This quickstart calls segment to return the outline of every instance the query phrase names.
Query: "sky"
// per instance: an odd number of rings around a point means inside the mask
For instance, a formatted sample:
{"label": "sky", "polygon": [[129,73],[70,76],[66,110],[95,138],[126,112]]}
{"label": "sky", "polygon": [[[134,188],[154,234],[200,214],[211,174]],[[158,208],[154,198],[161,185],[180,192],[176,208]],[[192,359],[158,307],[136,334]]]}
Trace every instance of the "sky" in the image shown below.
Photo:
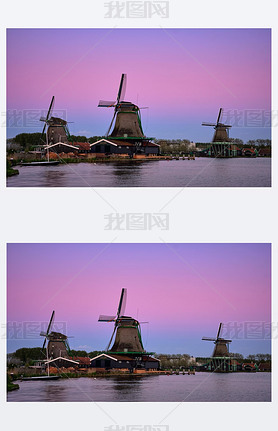
{"label": "sky", "polygon": [[221,106],[224,110],[223,119],[233,126],[229,136],[246,141],[250,139],[269,138],[271,132],[268,123],[268,114],[271,108],[271,29],[8,29],[7,34],[7,106],[9,114],[7,137],[12,137],[19,133],[41,132],[43,124],[39,120],[41,113],[46,113],[52,96],[55,96],[55,110],[71,123],[69,127],[72,134],[90,136],[105,135],[113,115],[113,108],[97,108],[99,100],[116,100],[121,74],[127,73],[126,100],[147,108],[141,110],[144,134],[149,137],[172,139],[188,139],[194,142],[210,142],[214,131],[212,127],[201,127],[202,121],[215,122]]}
{"label": "sky", "polygon": [[[225,324],[225,336],[233,339],[229,351],[244,354],[271,353],[271,344],[267,336],[267,326],[271,321],[271,244],[105,244],[8,244],[7,311],[9,326],[8,353],[20,348],[42,346],[43,340],[39,333],[47,323],[54,309],[56,330],[62,328],[68,337],[71,348],[89,351],[105,349],[113,330],[113,323],[97,322],[100,314],[112,315],[116,313],[122,287],[127,288],[127,302],[125,314],[146,323],[141,325],[144,348],[148,351],[159,353],[187,353],[193,356],[211,356],[214,343],[200,340],[204,336],[215,337],[220,321]],[[238,327],[238,336],[234,335]]]}

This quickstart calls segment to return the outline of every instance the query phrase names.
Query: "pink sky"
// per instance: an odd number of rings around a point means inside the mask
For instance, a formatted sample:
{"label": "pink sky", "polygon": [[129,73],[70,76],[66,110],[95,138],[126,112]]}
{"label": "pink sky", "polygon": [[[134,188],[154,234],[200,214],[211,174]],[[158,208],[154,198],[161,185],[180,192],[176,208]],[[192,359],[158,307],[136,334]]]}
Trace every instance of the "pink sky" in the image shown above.
{"label": "pink sky", "polygon": [[[219,322],[271,322],[271,302],[270,245],[266,244],[54,244],[9,244],[8,249],[8,322],[47,321],[55,308],[57,322],[66,322],[68,335],[75,336],[69,341],[73,349],[83,346],[86,350],[105,349],[114,325],[97,322],[99,314],[112,314],[116,312],[122,286],[128,289],[126,314],[150,323],[142,325],[143,339],[146,348],[152,351],[168,353],[189,353],[193,355],[207,355],[211,353],[213,345],[201,341],[202,336],[215,336]],[[270,351],[270,341],[254,339],[246,341],[234,339],[231,351],[247,354]],[[37,338],[28,340],[9,340],[8,347],[10,352],[22,346],[36,346],[41,344],[41,340]]]}
{"label": "pink sky", "polygon": [[[55,108],[67,110],[67,119],[75,123],[70,125],[71,134],[104,135],[113,114],[112,109],[97,108],[99,99],[113,100],[117,94],[121,73],[128,73],[126,99],[150,109],[142,111],[144,132],[149,136],[211,141],[213,130],[201,126],[202,121],[215,121],[220,107],[227,111],[236,109],[271,110],[271,35],[269,29],[68,29],[61,30],[49,29],[9,29],[8,33],[7,54],[7,84],[8,108],[12,110],[30,109],[47,110],[53,94],[56,98]],[[246,139],[270,136],[270,127],[234,127],[230,136]],[[8,137],[24,131],[28,132],[41,130],[41,124],[37,121],[30,127],[9,127]]]}

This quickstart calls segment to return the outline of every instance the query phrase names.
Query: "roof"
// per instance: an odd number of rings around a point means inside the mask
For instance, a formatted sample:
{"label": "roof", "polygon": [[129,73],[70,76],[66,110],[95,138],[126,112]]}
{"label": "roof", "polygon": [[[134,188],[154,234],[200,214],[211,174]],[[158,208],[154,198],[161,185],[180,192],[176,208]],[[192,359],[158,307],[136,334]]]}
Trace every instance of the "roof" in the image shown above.
{"label": "roof", "polygon": [[134,146],[135,144],[131,142],[117,140],[109,139],[108,139],[103,138],[99,140],[91,144],[90,143],[90,148],[91,147],[102,142],[116,146]]}
{"label": "roof", "polygon": [[244,152],[249,152],[253,153],[256,151],[252,148],[246,148],[245,147]]}
{"label": "roof", "polygon": [[103,353],[89,360],[91,361],[95,360],[103,356],[107,357],[108,358],[116,361],[121,360],[131,360],[134,358],[127,356],[124,355],[110,354]]}
{"label": "roof", "polygon": [[271,368],[271,363],[269,362],[265,362],[267,363],[260,363],[259,366],[259,370],[261,370],[265,369],[270,370]]}
{"label": "roof", "polygon": [[160,362],[160,359],[149,356],[143,356],[143,361],[159,362]]}
{"label": "roof", "polygon": [[78,150],[79,148],[75,146],[65,143],[61,142],[57,142],[59,143],[55,143],[50,145],[46,145],[46,147],[44,148],[48,149],[56,146],[59,145],[65,146]]}
{"label": "roof", "polygon": [[86,150],[90,150],[90,144],[87,142],[74,142],[73,144],[79,147],[79,149]]}
{"label": "roof", "polygon": [[74,356],[73,359],[73,360],[77,361],[81,364],[88,365],[90,365],[90,358],[88,357],[78,357]]}
{"label": "roof", "polygon": [[144,143],[143,141],[142,145],[143,147],[147,146],[150,147],[148,146],[153,147],[160,147],[160,145],[149,141]]}
{"label": "roof", "polygon": [[44,363],[48,364],[57,360],[63,360],[69,362],[71,362],[77,364],[79,363],[75,361],[64,357],[61,357],[61,356],[47,361]]}
{"label": "roof", "polygon": [[255,368],[255,364],[251,363],[242,363],[243,368],[244,367],[246,366],[250,367]]}

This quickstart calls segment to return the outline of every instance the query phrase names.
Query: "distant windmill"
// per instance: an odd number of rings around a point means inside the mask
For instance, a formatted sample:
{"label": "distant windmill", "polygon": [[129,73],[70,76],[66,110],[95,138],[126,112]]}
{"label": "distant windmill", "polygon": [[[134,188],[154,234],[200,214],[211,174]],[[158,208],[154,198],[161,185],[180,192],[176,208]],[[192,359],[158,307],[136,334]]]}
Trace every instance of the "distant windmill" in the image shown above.
{"label": "distant windmill", "polygon": [[[142,344],[140,324],[137,320],[131,317],[124,315],[125,311],[127,295],[127,289],[123,287],[121,294],[117,312],[115,316],[100,315],[98,321],[103,322],[114,322],[114,329],[108,345],[107,349],[111,352],[133,352],[144,353],[145,351]],[[113,339],[115,332],[116,332],[115,340],[113,345],[111,349],[109,349]]]}
{"label": "distant windmill", "polygon": [[212,357],[228,357],[229,355],[229,345],[232,341],[233,340],[228,340],[220,337],[222,329],[223,323],[220,323],[217,334],[216,338],[207,337],[203,337],[202,340],[211,341],[213,341],[215,345]]}
{"label": "distant windmill", "polygon": [[[145,138],[142,127],[141,120],[141,115],[139,107],[133,103],[124,101],[125,94],[127,81],[127,74],[122,74],[117,97],[116,101],[108,101],[100,100],[98,106],[99,107],[114,107],[114,112],[112,120],[107,131],[106,136],[109,136],[119,138],[137,138],[141,139]],[[116,117],[114,128],[111,134],[109,135],[111,129],[115,118]]]}
{"label": "distant windmill", "polygon": [[220,122],[222,117],[223,112],[223,108],[220,108],[217,120],[215,124],[214,123],[210,123],[204,122],[201,124],[204,126],[210,126],[214,127],[215,131],[214,136],[212,142],[229,142],[229,128],[233,127],[230,125],[226,125]]}
{"label": "distant windmill", "polygon": [[47,354],[47,359],[53,359],[59,357],[69,358],[69,354],[70,350],[69,345],[67,340],[68,338],[67,336],[61,333],[52,331],[53,322],[54,322],[55,311],[53,310],[46,332],[41,331],[40,335],[44,337],[44,341],[42,347],[44,350],[47,340],[48,342],[46,350]]}
{"label": "distant windmill", "polygon": [[[52,117],[52,113],[54,105],[54,96],[53,96],[50,103],[48,111],[46,117],[41,117],[40,120],[45,123],[42,132],[40,140],[45,143],[43,144],[49,145],[54,144],[60,142],[64,143],[68,143],[70,138],[70,134],[67,126],[68,122],[67,121],[57,117]],[[43,138],[47,126],[46,137],[46,143]]]}

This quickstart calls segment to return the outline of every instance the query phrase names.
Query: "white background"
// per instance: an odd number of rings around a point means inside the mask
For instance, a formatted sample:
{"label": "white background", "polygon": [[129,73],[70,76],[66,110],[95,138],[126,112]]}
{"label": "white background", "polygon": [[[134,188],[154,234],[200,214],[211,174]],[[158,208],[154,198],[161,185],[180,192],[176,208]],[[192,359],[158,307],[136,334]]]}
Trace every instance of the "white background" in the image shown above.
{"label": "white background", "polygon": [[[180,188],[146,188],[142,189],[98,188],[96,193],[92,188],[55,188],[43,189],[5,188],[5,129],[3,125],[5,108],[5,61],[6,28],[28,27],[61,28],[137,27],[200,28],[234,27],[243,28],[272,28],[272,71],[274,79],[272,83],[272,109],[277,112],[277,13],[274,1],[198,1],[190,2],[170,0],[170,19],[155,17],[151,19],[105,19],[104,1],[94,1],[80,0],[76,2],[47,0],[48,2],[14,0],[1,5],[1,103],[0,152],[1,173],[0,182],[1,204],[1,289],[1,423],[11,430],[38,428],[42,431],[52,429],[72,431],[77,429],[102,430],[107,426],[114,424],[109,415],[120,425],[135,424],[156,424],[173,409],[178,406],[163,423],[169,425],[169,431],[179,431],[184,429],[209,430],[218,427],[226,431],[245,428],[255,431],[264,429],[271,430],[275,428],[274,412],[277,407],[276,385],[272,403],[151,403],[6,403],[5,378],[5,343],[3,326],[6,320],[6,243],[13,242],[126,242],[161,242],[161,238],[167,242],[271,242],[273,246],[272,288],[273,322],[278,322],[277,305],[277,174],[277,128],[273,128],[272,188],[185,188],[162,210],[170,213],[170,231],[114,231],[104,230],[104,215],[113,211],[106,201],[112,204],[119,213],[136,212],[156,212],[176,195]],[[273,353],[277,358],[277,341],[273,339]],[[58,224],[52,222],[57,219],[63,220],[63,230]],[[276,378],[277,368],[273,360],[274,371],[272,375]],[[207,224],[213,225],[213,229],[207,230]],[[77,228],[73,228],[73,219],[76,223]]]}

